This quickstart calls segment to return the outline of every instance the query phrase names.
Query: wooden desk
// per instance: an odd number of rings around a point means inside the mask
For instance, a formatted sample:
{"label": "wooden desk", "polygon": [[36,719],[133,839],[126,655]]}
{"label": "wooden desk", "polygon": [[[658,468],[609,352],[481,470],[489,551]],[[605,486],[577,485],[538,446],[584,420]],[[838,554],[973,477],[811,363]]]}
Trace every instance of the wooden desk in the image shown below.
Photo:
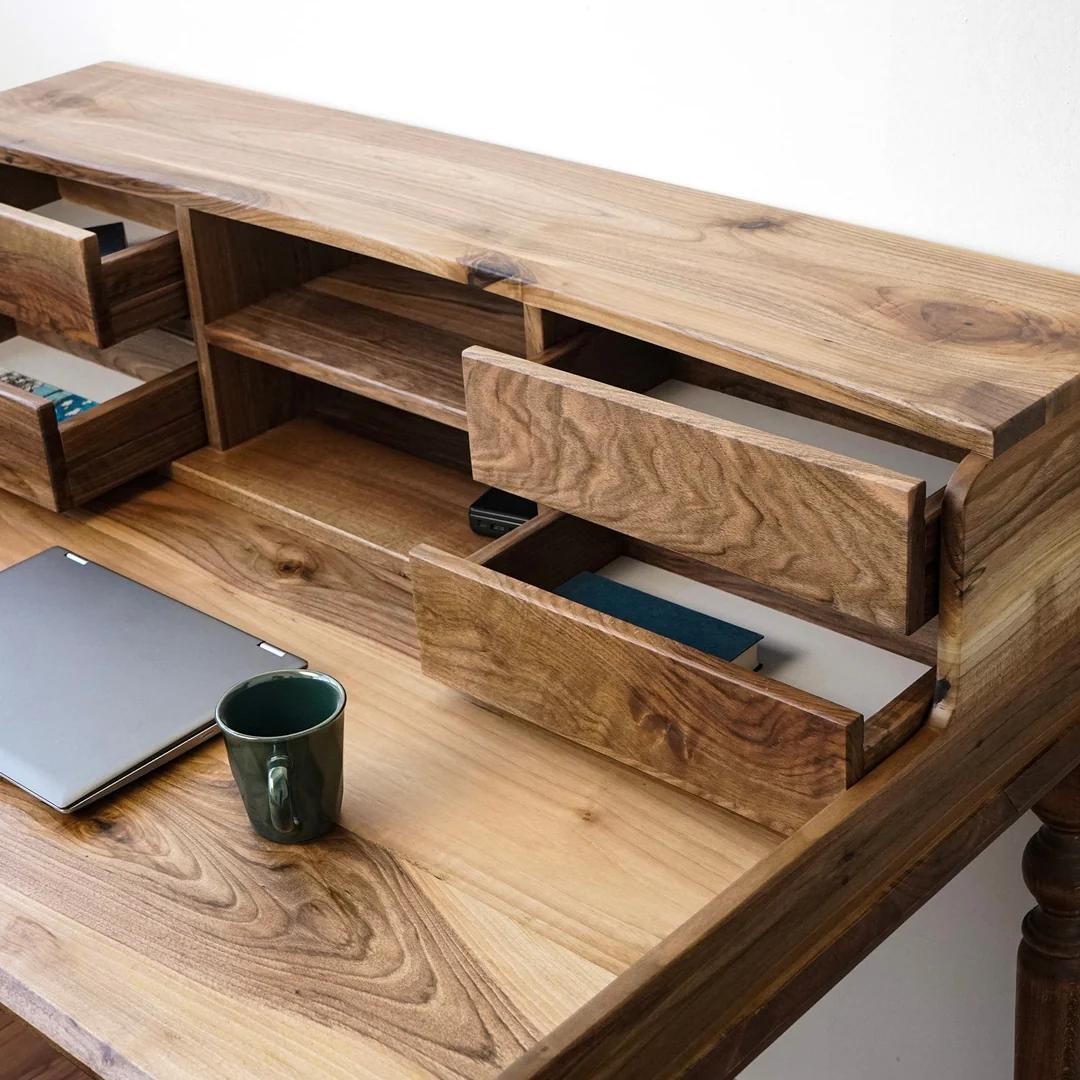
{"label": "wooden desk", "polygon": [[496,1074],[779,844],[775,833],[651,781],[521,722],[491,715],[420,675],[415,659],[370,641],[369,599],[346,556],[173,483],[163,483],[71,520],[0,495],[0,559],[5,565],[56,542],[260,634],[279,637],[343,681],[349,694],[343,827],[320,844],[280,848],[251,833],[219,741],[90,812],[63,818],[11,788],[0,793],[4,840],[0,889],[0,984],[3,1002],[102,1075],[296,1077],[488,1076]]}
{"label": "wooden desk", "polygon": [[[8,563],[57,542],[298,651],[350,690],[344,825],[325,841],[300,849],[266,845],[248,831],[219,746],[210,746],[85,814],[61,819],[12,789],[0,790],[0,1001],[103,1076],[503,1076],[511,1080],[731,1076],[1023,811],[1035,804],[1048,823],[1025,866],[1038,901],[1021,950],[1018,1078],[1067,1077],[1077,1061],[1079,748],[1080,465],[1078,280],[1059,273],[325,110],[114,65],[99,65],[0,96],[0,338],[20,333],[114,364],[104,346],[189,310],[197,355],[64,429],[33,396],[0,391],[0,489],[0,524],[0,559]],[[626,552],[928,665],[931,670],[872,716],[721,662],[554,596],[567,575]],[[658,401],[649,394],[667,378],[766,404],[956,463],[943,493],[908,474]],[[34,211],[59,194],[166,230],[112,263],[83,230],[57,226]],[[558,510],[483,551],[463,521],[481,482],[499,482]],[[95,497],[163,463],[173,480]],[[521,719],[486,708],[420,674],[417,643],[428,671]]]}

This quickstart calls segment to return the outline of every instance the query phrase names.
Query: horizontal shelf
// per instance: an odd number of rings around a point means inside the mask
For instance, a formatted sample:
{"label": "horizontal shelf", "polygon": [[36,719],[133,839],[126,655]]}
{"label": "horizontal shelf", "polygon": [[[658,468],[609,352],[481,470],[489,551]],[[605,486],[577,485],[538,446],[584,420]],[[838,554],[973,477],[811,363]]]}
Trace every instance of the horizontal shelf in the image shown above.
{"label": "horizontal shelf", "polygon": [[463,430],[467,428],[460,356],[466,347],[485,341],[515,342],[519,352],[523,335],[520,305],[448,281],[429,286],[426,275],[380,264],[359,263],[291,289],[282,290],[206,326],[209,343]]}
{"label": "horizontal shelf", "polygon": [[301,418],[286,423],[227,451],[203,448],[173,463],[172,474],[177,480],[406,577],[409,551],[423,541],[457,554],[468,555],[486,543],[468,527],[468,507],[485,489],[463,473],[342,430],[317,419]]}

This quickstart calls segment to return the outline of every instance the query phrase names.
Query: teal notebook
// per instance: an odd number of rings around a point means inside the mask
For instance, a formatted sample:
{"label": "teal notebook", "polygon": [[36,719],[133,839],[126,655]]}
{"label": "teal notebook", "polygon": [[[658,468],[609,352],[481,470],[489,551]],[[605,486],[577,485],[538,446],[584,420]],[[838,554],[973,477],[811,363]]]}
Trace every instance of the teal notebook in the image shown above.
{"label": "teal notebook", "polygon": [[724,660],[752,669],[757,667],[757,647],[763,636],[752,631],[654,596],[591,572],[581,572],[554,590],[556,594],[590,608],[615,617]]}

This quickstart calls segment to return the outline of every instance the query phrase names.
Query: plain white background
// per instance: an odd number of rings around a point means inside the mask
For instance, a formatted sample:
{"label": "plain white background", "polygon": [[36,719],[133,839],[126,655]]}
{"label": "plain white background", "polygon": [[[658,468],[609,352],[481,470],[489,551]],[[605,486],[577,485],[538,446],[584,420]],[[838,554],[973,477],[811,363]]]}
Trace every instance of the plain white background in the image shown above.
{"label": "plain white background", "polygon": [[[795,0],[495,3],[420,2],[330,3],[313,0],[251,4],[189,0],[180,5],[71,0],[34,4],[0,0],[0,86],[15,85],[107,57],[264,90],[1080,272],[1080,2],[1065,0]],[[1013,965],[1020,918],[1030,902],[1019,878],[1019,851],[1036,823],[1030,817],[1018,824],[842,983],[743,1075],[754,1080],[922,1080],[1006,1080],[1010,1075]]]}

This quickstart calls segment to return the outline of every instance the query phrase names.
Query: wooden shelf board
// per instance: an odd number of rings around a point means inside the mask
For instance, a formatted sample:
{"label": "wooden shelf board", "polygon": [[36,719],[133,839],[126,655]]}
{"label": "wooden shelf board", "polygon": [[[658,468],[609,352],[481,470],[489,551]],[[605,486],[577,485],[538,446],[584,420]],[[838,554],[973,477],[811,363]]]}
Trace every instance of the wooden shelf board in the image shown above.
{"label": "wooden shelf board", "polygon": [[467,428],[461,368],[461,351],[475,343],[470,337],[445,331],[323,292],[316,281],[295,289],[283,290],[206,326],[208,342],[251,358],[327,383],[463,430]]}
{"label": "wooden shelf board", "polygon": [[175,479],[272,520],[405,577],[409,552],[417,543],[426,542],[464,556],[480,548],[486,541],[468,529],[467,508],[485,489],[462,473],[339,429],[319,420],[307,418],[290,421],[225,452],[206,447],[175,461],[171,468]]}

